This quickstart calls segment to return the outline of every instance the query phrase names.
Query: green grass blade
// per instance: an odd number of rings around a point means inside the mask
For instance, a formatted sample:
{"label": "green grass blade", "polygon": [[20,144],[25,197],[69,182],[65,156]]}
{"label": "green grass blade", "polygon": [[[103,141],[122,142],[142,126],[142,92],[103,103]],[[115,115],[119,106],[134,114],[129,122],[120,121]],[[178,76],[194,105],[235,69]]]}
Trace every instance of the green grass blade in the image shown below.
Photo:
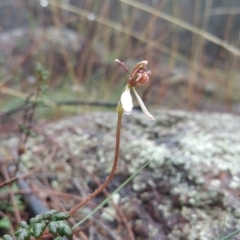
{"label": "green grass blade", "polygon": [[80,225],[84,222],[90,217],[94,214],[100,209],[101,209],[103,205],[104,207],[104,203],[105,204],[110,200],[113,195],[119,191],[127,184],[147,166],[150,162],[150,160],[147,162],[140,168],[135,172],[122,184],[113,192],[103,201],[92,211],[85,217],[75,225],[74,224],[73,229]]}
{"label": "green grass blade", "polygon": [[223,240],[229,240],[230,239],[234,236],[240,233],[240,230],[237,230],[233,232],[226,236],[220,239]]}
{"label": "green grass blade", "polygon": [[[74,225],[72,229],[73,229],[80,225],[84,222],[90,217],[93,215],[100,209],[110,200],[113,195],[119,191],[126,185],[148,165],[151,161],[152,160],[149,160],[140,168],[135,172],[122,184],[113,192],[103,201],[92,211],[80,221],[76,224]],[[61,237],[58,237],[54,239],[57,240],[61,239]]]}

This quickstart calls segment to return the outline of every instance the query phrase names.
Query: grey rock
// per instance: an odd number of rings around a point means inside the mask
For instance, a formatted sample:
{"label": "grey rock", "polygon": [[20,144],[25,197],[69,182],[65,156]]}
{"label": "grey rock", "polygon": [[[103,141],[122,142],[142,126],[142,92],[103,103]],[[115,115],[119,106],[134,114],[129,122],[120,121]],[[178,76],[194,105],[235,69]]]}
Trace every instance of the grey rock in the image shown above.
{"label": "grey rock", "polygon": [[[204,240],[217,239],[240,228],[240,201],[239,197],[240,189],[240,117],[228,114],[206,113],[191,113],[180,111],[161,110],[153,112],[156,122],[150,121],[141,113],[133,112],[131,116],[123,115],[120,160],[115,178],[108,188],[109,191],[113,191],[125,180],[145,163],[150,160],[149,165],[124,188],[119,192],[121,197],[119,203],[132,225],[133,230],[138,239],[199,239]],[[115,139],[116,113],[100,112],[98,113],[91,113],[54,122],[46,125],[41,130],[46,134],[29,140],[28,147],[29,151],[23,156],[23,161],[30,169],[39,164],[52,148],[53,143],[49,136],[58,144],[69,151],[59,150],[56,155],[52,164],[47,167],[48,171],[56,172],[59,188],[73,188],[67,176],[76,178],[85,187],[87,192],[91,192],[91,177],[87,171],[103,179],[109,174],[114,154]],[[59,170],[59,163],[64,163],[64,168]],[[7,144],[14,143],[14,139],[8,139]],[[36,154],[37,150],[44,149],[40,154]],[[67,151],[76,157],[71,157]]]}

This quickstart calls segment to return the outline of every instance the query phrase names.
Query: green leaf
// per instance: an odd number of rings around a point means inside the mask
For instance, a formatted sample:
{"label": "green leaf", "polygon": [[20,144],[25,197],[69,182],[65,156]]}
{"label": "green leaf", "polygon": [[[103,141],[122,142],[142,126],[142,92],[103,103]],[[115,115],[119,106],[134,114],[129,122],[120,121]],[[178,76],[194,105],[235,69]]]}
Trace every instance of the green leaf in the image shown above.
{"label": "green leaf", "polygon": [[35,238],[39,238],[42,234],[46,228],[47,226],[48,225],[44,222],[40,222],[42,223],[36,223],[32,228],[33,235]]}
{"label": "green leaf", "polygon": [[49,71],[45,70],[43,66],[42,67],[41,63],[37,63],[36,66],[36,71],[39,75],[40,77],[40,81],[46,81],[49,77]]}
{"label": "green leaf", "polygon": [[52,217],[51,215],[51,220],[66,220],[70,218],[70,215],[67,213],[61,212],[56,214],[55,213]]}
{"label": "green leaf", "polygon": [[59,211],[57,210],[51,210],[43,214],[43,218],[46,219],[48,219],[53,215],[57,213],[59,213]]}
{"label": "green leaf", "polygon": [[65,225],[63,228],[64,235],[70,238],[72,238],[73,234],[71,227],[66,224]]}
{"label": "green leaf", "polygon": [[[18,236],[17,234],[17,240],[30,240],[30,233],[25,229],[20,229],[22,230]],[[16,232],[15,235],[16,237]]]}
{"label": "green leaf", "polygon": [[64,236],[65,234],[64,227],[65,229],[65,222],[63,221],[58,221],[58,232],[60,236]]}
{"label": "green leaf", "polygon": [[40,62],[37,62],[36,64],[36,68],[35,66],[37,72],[41,72],[43,68]]}
{"label": "green leaf", "polygon": [[73,232],[72,234],[72,229],[63,221],[59,221],[58,224],[58,232],[60,236],[66,236],[72,238]]}
{"label": "green leaf", "polygon": [[20,235],[23,229],[21,228],[20,227],[17,231],[16,230],[14,235],[16,236]]}
{"label": "green leaf", "polygon": [[42,93],[46,93],[46,92],[48,89],[49,88],[48,85],[42,85],[40,86],[40,90]]}
{"label": "green leaf", "polygon": [[13,240],[13,238],[9,235],[4,235],[3,238],[3,240]]}
{"label": "green leaf", "polygon": [[0,222],[0,230],[1,228],[8,229],[10,228],[10,222],[8,217],[5,217],[1,219]]}
{"label": "green leaf", "polygon": [[57,235],[58,231],[58,222],[54,222],[54,221],[50,223],[48,229],[49,227],[49,232],[53,235],[55,235],[53,236]]}
{"label": "green leaf", "polygon": [[21,221],[19,225],[20,227],[28,229],[27,228],[29,227],[27,223],[25,221]]}
{"label": "green leaf", "polygon": [[40,222],[44,220],[44,219],[43,215],[36,215],[35,217],[30,219],[30,224],[32,224]]}

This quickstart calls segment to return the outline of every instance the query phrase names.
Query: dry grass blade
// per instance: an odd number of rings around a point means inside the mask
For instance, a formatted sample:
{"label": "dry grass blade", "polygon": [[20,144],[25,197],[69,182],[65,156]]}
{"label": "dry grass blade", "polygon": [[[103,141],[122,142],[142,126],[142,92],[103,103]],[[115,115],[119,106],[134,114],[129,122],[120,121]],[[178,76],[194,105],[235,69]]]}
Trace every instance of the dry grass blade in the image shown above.
{"label": "dry grass blade", "polygon": [[216,8],[210,11],[208,11],[208,15],[212,16],[215,15],[221,15],[236,14],[240,14],[240,8],[234,7],[236,8],[228,7],[218,7],[220,8]]}
{"label": "dry grass blade", "polygon": [[28,171],[21,175],[19,175],[16,177],[14,177],[0,184],[0,188],[1,188],[7,185],[11,184],[16,181],[22,179],[28,178],[29,177],[33,174],[42,169],[42,167],[48,164],[49,164],[55,154],[56,154],[57,148],[56,146],[50,154],[45,160],[44,159],[42,165],[32,169],[33,170]]}
{"label": "dry grass blade", "polygon": [[153,15],[155,15],[165,20],[177,25],[194,33],[198,35],[203,37],[209,41],[214,43],[224,48],[230,52],[235,55],[240,56],[240,50],[234,46],[219,38],[218,38],[210,33],[196,27],[188,23],[163,12],[159,10],[156,10],[143,4],[141,4],[135,1],[119,0],[136,8],[140,9]]}
{"label": "dry grass blade", "polygon": [[[94,21],[95,21],[106,26],[115,30],[121,32],[138,40],[145,43],[149,46],[159,50],[164,53],[187,65],[187,66],[192,67],[192,63],[185,57],[179,53],[174,56],[172,56],[172,50],[169,48],[163,45],[159,46],[159,42],[150,39],[137,32],[130,28],[126,27],[121,24],[118,23],[94,14]],[[69,11],[77,14],[83,17],[88,18],[92,13],[88,11],[81,9],[69,4],[64,3],[58,4],[56,1],[50,0],[49,4],[56,6],[67,11]],[[203,68],[197,67],[193,70],[200,72],[204,74],[207,74]],[[239,52],[239,57],[240,55],[240,50]]]}
{"label": "dry grass blade", "polygon": [[[0,93],[12,96],[18,98],[22,99],[26,99],[28,96],[28,95],[22,92],[18,91],[15,90],[7,87],[0,86]],[[56,108],[58,107],[69,112],[76,112],[75,108],[71,108],[71,106],[66,106],[62,105],[60,106],[56,103],[52,101],[46,99],[42,99],[43,102],[47,107]],[[36,99],[34,96],[31,100],[32,102],[36,101]]]}

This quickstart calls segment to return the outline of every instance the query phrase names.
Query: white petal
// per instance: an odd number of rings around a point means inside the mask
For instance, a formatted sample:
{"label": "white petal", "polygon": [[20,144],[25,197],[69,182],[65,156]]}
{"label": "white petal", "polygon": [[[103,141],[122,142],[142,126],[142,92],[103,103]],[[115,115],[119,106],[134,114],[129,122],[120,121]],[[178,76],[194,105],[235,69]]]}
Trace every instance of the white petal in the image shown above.
{"label": "white petal", "polygon": [[145,66],[149,63],[147,62],[149,61],[145,60],[138,63],[139,64],[144,64]]}
{"label": "white petal", "polygon": [[142,110],[147,117],[152,120],[156,120],[155,119],[149,112],[144,104],[142,100],[135,89],[134,87],[133,90],[140,106]]}
{"label": "white petal", "polygon": [[130,89],[127,85],[126,88],[124,92],[122,93],[121,98],[120,100],[125,113],[127,114],[131,114],[131,113],[133,106],[132,98],[131,96]]}

